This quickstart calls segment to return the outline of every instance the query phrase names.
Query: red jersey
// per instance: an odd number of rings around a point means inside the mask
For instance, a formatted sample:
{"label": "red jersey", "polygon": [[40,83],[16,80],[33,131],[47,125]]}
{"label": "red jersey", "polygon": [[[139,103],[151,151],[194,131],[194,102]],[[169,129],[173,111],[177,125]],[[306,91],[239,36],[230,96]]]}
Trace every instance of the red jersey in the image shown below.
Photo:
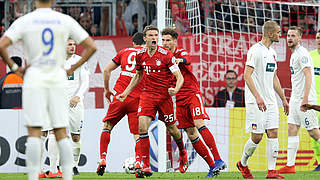
{"label": "red jersey", "polygon": [[[135,60],[137,53],[143,47],[130,47],[128,48],[122,49],[112,60],[114,63],[121,66],[121,71],[120,76],[117,81],[115,86],[114,89],[117,93],[121,93],[124,91],[131,81],[132,77],[134,77],[136,73],[136,71],[135,64],[136,64]],[[133,90],[128,96],[139,97],[142,91],[142,82],[140,82]]]}
{"label": "red jersey", "polygon": [[[191,66],[191,62],[189,54],[185,49],[176,48],[175,52],[172,54],[176,57],[174,58],[180,58],[184,59],[184,63],[179,63],[179,68],[184,78],[184,84],[176,95],[176,100],[179,101],[185,99],[194,95],[195,94],[200,93],[200,90],[198,82],[195,76],[193,75]],[[175,85],[176,83],[176,81],[172,81],[174,82]]]}
{"label": "red jersey", "polygon": [[168,90],[170,86],[172,78],[172,73],[169,68],[174,68],[171,66],[175,65],[175,59],[171,51],[163,47],[158,46],[156,51],[154,55],[150,57],[148,53],[146,48],[141,49],[137,54],[136,59],[136,70],[140,70],[144,69],[144,80],[145,85],[143,93],[144,96],[148,96],[154,98],[166,98],[170,97]]}

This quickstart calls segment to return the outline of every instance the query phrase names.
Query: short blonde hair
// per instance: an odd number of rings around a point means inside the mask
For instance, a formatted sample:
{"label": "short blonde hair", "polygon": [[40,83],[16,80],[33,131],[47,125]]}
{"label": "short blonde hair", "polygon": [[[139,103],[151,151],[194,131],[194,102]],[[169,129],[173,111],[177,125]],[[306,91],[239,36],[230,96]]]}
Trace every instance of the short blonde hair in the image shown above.
{"label": "short blonde hair", "polygon": [[262,29],[264,38],[265,37],[269,34],[267,33],[273,32],[277,29],[275,28],[279,25],[274,21],[271,20],[267,21],[266,21],[263,26]]}
{"label": "short blonde hair", "polygon": [[288,30],[296,30],[297,31],[299,36],[302,36],[302,28],[297,26],[292,26],[288,28],[290,29]]}

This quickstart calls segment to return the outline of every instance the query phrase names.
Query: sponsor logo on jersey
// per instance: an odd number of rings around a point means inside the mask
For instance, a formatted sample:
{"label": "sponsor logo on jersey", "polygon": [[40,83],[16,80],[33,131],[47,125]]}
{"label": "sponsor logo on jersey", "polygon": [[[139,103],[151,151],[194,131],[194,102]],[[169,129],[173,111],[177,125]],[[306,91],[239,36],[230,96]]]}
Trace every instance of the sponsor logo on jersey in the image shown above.
{"label": "sponsor logo on jersey", "polygon": [[161,60],[159,59],[156,60],[156,65],[159,66],[161,65]]}
{"label": "sponsor logo on jersey", "polygon": [[320,68],[318,67],[314,67],[314,75],[319,76],[320,76]]}
{"label": "sponsor logo on jersey", "polygon": [[74,80],[74,71],[71,76],[68,76],[68,80]]}
{"label": "sponsor logo on jersey", "polygon": [[266,72],[274,72],[275,70],[275,63],[267,63],[266,68]]}

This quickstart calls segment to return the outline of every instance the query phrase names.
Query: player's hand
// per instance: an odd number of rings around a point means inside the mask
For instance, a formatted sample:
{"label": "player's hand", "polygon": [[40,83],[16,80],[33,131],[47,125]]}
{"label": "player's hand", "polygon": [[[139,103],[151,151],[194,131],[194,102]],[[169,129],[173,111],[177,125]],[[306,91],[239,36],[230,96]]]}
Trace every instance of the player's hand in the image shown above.
{"label": "player's hand", "polygon": [[308,99],[303,98],[302,102],[301,103],[300,109],[302,112],[306,112],[307,110],[305,105],[308,104]]}
{"label": "player's hand", "polygon": [[21,77],[23,77],[26,71],[30,66],[31,65],[28,65],[24,68],[20,67],[15,71],[15,75],[16,74]]}
{"label": "player's hand", "polygon": [[267,110],[265,109],[267,109],[263,99],[259,96],[260,97],[256,98],[256,102],[258,106],[259,110],[263,112]]}
{"label": "player's hand", "polygon": [[305,105],[301,105],[305,108],[303,109],[310,110],[312,109],[312,105],[308,104],[303,104]]}
{"label": "player's hand", "polygon": [[178,64],[183,62],[185,61],[181,58],[176,58],[176,59],[175,63]]}
{"label": "player's hand", "polygon": [[72,76],[73,72],[73,70],[71,68],[67,70],[66,69],[67,77]]}
{"label": "player's hand", "polygon": [[289,113],[289,105],[286,99],[282,101],[284,109],[285,115],[287,115],[288,117]]}
{"label": "player's hand", "polygon": [[119,94],[117,97],[116,95],[116,99],[117,99],[121,102],[122,102],[126,99],[127,95],[123,93]]}
{"label": "player's hand", "polygon": [[80,101],[80,97],[78,96],[73,97],[70,101],[69,106],[72,108],[76,107],[79,101]]}
{"label": "player's hand", "polygon": [[105,95],[106,99],[109,104],[111,103],[111,96],[115,96],[114,95],[109,89],[105,89]]}
{"label": "player's hand", "polygon": [[170,87],[169,89],[168,87],[168,92],[170,96],[173,96],[177,94],[179,92],[175,90],[177,89]]}

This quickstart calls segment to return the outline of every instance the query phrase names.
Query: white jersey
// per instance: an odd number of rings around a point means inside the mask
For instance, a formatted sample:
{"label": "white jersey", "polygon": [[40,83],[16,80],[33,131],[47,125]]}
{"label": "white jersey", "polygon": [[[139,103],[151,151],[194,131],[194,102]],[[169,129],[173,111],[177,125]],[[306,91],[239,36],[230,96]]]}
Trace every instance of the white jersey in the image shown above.
{"label": "white jersey", "polygon": [[[276,53],[274,49],[268,48],[260,42],[252,46],[248,51],[246,65],[255,68],[251,76],[253,80],[255,86],[258,92],[263,99],[266,104],[276,104],[277,102],[273,85],[273,81],[277,67],[276,59],[277,59]],[[256,99],[255,98],[246,84],[245,85],[245,103],[255,103]]]}
{"label": "white jersey", "polygon": [[31,65],[27,70],[25,76],[24,85],[35,87],[49,87],[56,84],[62,84],[66,77],[66,73],[63,67],[65,62],[67,41],[70,36],[77,43],[81,43],[84,39],[88,37],[88,34],[74,19],[67,15],[55,11],[50,8],[39,8],[28,14],[17,19],[3,35],[10,38],[13,43],[21,39],[24,47],[27,64]]}
{"label": "white jersey", "polygon": [[[76,96],[80,97],[80,101],[83,101],[84,95],[87,90],[88,90],[89,86],[89,72],[87,66],[87,62],[80,67],[74,71],[72,75],[68,77],[68,79],[66,82],[66,90],[68,99],[70,99]],[[66,70],[71,68],[71,66],[77,63],[81,58],[82,57],[75,54],[74,54],[65,62],[65,66],[64,67]]]}
{"label": "white jersey", "polygon": [[309,67],[310,69],[312,78],[310,91],[309,94],[308,101],[316,103],[317,99],[315,87],[314,67],[313,64],[312,59],[307,49],[299,45],[296,49],[292,54],[290,60],[291,81],[292,85],[292,89],[291,96],[290,100],[296,101],[300,101],[303,99],[305,88],[305,76],[303,70],[304,68]]}

